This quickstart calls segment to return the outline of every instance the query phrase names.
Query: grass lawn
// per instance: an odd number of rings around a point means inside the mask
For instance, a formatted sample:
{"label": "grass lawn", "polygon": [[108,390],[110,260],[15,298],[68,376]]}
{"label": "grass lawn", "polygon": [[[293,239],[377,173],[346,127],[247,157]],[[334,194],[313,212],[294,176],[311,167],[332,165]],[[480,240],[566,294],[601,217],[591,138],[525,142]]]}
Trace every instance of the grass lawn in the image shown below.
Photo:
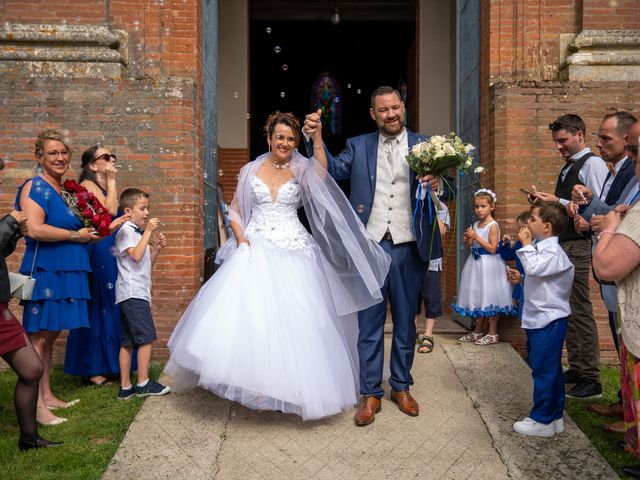
{"label": "grass lawn", "polygon": [[[60,367],[54,369],[52,376],[53,389],[58,397],[67,401],[78,398],[80,403],[66,410],[55,411],[60,416],[66,417],[69,421],[57,426],[39,427],[39,432],[45,439],[65,441],[60,447],[22,452],[16,447],[19,434],[13,401],[13,394],[16,378],[12,370],[0,372],[0,476],[3,480],[24,479],[99,479],[111,460],[144,400],[136,397],[126,401],[117,400],[118,386],[100,387],[83,385],[81,378],[63,374]],[[154,379],[158,377],[163,366],[153,365],[150,376]]]}
{"label": "grass lawn", "polygon": [[617,394],[620,384],[619,371],[618,367],[604,367],[602,371],[603,391],[602,398],[594,400],[579,400],[567,398],[565,409],[601,454],[622,478],[629,478],[622,473],[621,467],[640,464],[640,460],[626,453],[616,445],[616,441],[623,440],[623,435],[604,432],[603,426],[618,419],[613,418],[601,417],[589,411],[588,406],[593,403],[609,404],[618,400]]}

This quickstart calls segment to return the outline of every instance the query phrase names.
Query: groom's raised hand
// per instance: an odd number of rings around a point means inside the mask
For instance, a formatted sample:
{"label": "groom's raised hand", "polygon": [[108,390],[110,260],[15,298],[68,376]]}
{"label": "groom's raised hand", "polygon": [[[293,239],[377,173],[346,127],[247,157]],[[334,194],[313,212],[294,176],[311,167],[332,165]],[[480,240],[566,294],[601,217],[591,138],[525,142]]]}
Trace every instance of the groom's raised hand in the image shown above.
{"label": "groom's raised hand", "polygon": [[305,118],[303,128],[303,133],[311,137],[316,133],[321,126],[321,118],[322,110],[318,109],[317,111],[306,115]]}

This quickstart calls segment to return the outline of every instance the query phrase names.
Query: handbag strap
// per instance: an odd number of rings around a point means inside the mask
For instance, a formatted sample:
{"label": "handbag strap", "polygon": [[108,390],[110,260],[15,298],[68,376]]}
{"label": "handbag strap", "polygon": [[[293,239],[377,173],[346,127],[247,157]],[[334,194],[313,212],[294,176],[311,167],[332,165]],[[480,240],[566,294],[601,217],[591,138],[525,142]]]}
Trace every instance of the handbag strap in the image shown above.
{"label": "handbag strap", "polygon": [[32,278],[35,265],[36,258],[39,244],[39,240],[36,244],[36,246],[33,259],[30,275],[28,275]]}

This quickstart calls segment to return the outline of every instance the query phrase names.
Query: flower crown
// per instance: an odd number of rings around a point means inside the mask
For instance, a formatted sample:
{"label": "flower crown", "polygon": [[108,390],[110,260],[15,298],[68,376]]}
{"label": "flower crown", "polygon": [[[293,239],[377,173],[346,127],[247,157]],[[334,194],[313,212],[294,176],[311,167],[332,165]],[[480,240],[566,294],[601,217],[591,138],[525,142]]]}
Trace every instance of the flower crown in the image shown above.
{"label": "flower crown", "polygon": [[481,188],[474,193],[474,197],[480,194],[484,194],[488,195],[492,198],[494,206],[497,202],[497,197],[495,193],[492,190],[484,188]]}

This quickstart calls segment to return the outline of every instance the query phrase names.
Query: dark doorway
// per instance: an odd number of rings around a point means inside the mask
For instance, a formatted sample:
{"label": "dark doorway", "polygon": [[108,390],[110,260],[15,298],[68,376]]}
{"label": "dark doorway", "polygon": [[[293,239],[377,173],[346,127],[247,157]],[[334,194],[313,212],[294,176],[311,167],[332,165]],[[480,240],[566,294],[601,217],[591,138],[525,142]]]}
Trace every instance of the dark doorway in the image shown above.
{"label": "dark doorway", "polygon": [[324,137],[330,151],[337,153],[344,147],[346,138],[375,130],[375,126],[369,115],[369,94],[379,85],[389,85],[397,88],[405,84],[408,97],[415,97],[417,85],[415,65],[415,8],[410,20],[383,21],[376,19],[375,12],[367,11],[367,21],[341,21],[337,26],[328,21],[288,20],[286,11],[282,12],[281,20],[252,19],[250,25],[250,155],[252,159],[267,150],[262,127],[268,115],[275,110],[291,111],[301,119],[312,110],[312,88],[318,76],[324,72],[329,73],[338,85],[340,93],[333,101],[338,103],[341,117],[335,134],[330,135],[326,127]]}

